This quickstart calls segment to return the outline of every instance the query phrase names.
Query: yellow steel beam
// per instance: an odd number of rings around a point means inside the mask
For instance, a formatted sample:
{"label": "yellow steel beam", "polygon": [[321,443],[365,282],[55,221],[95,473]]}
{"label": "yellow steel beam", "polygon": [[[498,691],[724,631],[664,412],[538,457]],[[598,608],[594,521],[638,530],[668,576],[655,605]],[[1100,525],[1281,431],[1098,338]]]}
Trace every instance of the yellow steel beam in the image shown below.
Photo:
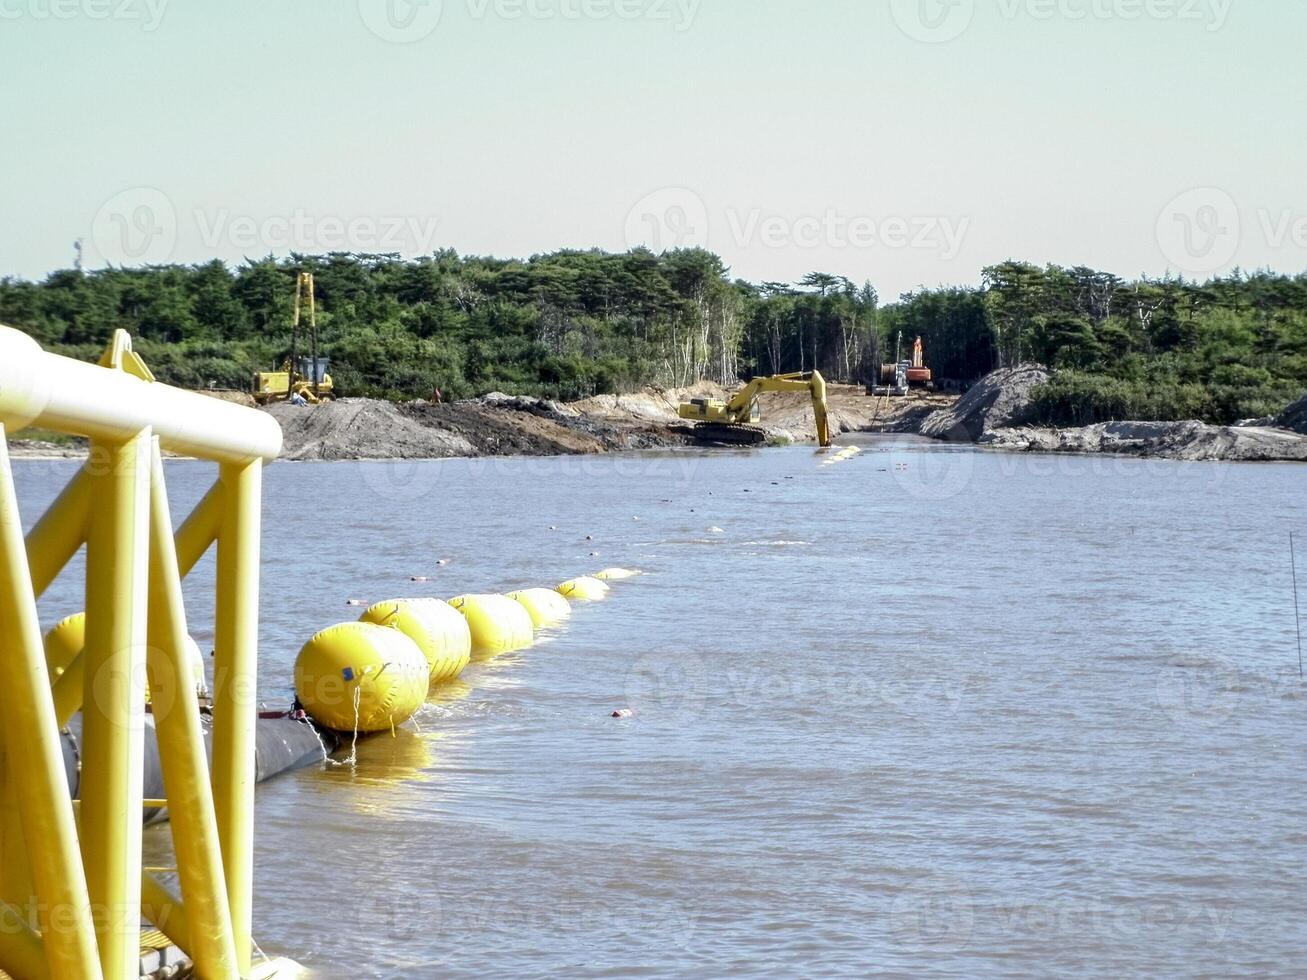
{"label": "yellow steel beam", "polygon": [[180,942],[160,921],[155,923],[193,958],[199,974],[207,980],[236,979],[239,973],[222,862],[198,700],[187,654],[188,633],[160,449],[156,440],[153,449],[151,488],[149,674],[163,778],[169,803],[170,824],[182,890],[191,923],[189,939]]}
{"label": "yellow steel beam", "polygon": [[276,419],[254,410],[140,377],[139,360],[122,356],[130,351],[130,340],[115,333],[114,352],[123,370],[111,369],[45,352],[33,339],[12,328],[0,326],[0,418],[17,429],[31,425],[89,437],[110,444],[121,444],[148,427],[159,435],[165,449],[206,459],[241,464],[256,459],[275,460],[281,451],[282,433]]}
{"label": "yellow steel beam", "polygon": [[5,438],[5,426],[0,423],[0,650],[0,713],[6,746],[23,748],[7,753],[6,766],[13,786],[21,789],[2,802],[6,807],[17,805],[26,839],[33,844],[29,856],[50,973],[61,978],[96,978],[101,976],[87,884],[77,846],[77,834],[67,784],[35,600]]}
{"label": "yellow steel beam", "polygon": [[225,488],[220,480],[213,485],[178,529],[175,536],[177,559],[180,577],[185,578],[216,540],[223,519],[224,497]]}
{"label": "yellow steel beam", "polygon": [[222,522],[218,540],[213,725],[213,780],[215,804],[239,967],[243,976],[250,971],[253,870],[253,808],[255,775],[256,677],[259,586],[260,502],[262,461],[242,465],[221,464],[219,478],[223,488]]}
{"label": "yellow steel beam", "polygon": [[96,927],[102,970],[107,978],[125,978],[139,973],[140,879],[142,823],[139,817],[143,792],[145,660],[151,432],[147,429],[125,443],[91,442],[97,514],[89,529],[87,559],[85,673],[83,715],[81,841],[87,884],[96,915]]}
{"label": "yellow steel beam", "polygon": [[28,980],[48,980],[51,976],[44,942],[31,928],[21,909],[6,903],[0,903],[0,969],[6,974]]}
{"label": "yellow steel beam", "polygon": [[37,597],[41,596],[85,541],[87,521],[91,506],[93,486],[89,468],[82,468],[72,479],[29,533],[26,542],[28,561],[34,591]]}
{"label": "yellow steel beam", "polygon": [[[184,951],[189,952],[191,926],[184,907],[157,878],[147,871],[142,871],[141,888],[143,917],[151,923],[170,940]],[[210,973],[196,961],[197,976],[204,978],[238,975],[230,970],[219,973]]]}

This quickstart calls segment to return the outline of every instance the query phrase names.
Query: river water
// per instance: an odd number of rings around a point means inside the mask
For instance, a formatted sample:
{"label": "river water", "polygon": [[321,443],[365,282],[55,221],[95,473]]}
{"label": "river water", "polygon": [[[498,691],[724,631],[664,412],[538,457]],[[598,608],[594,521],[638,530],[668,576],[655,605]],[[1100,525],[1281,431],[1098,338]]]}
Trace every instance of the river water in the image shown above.
{"label": "river water", "polygon": [[[472,667],[398,735],[360,743],[357,764],[302,771],[259,788],[255,933],[266,950],[293,956],[325,978],[457,976],[1252,976],[1300,974],[1307,954],[1306,688],[1299,682],[1288,531],[1307,531],[1304,468],[989,454],[889,437],[862,437],[848,459],[800,448],[586,458],[274,465],[266,474],[260,695],[273,707],[287,704],[294,653],[316,629],[355,617],[345,602],[547,585],[613,564],[647,571],[531,649]],[[15,468],[29,522],[76,464],[25,462]],[[187,583],[193,630],[206,651],[212,638],[211,559]],[[177,517],[212,478],[205,465],[178,461],[167,467]],[[41,603],[47,623],[81,605],[75,566]],[[166,861],[167,828],[150,829],[147,850]]]}

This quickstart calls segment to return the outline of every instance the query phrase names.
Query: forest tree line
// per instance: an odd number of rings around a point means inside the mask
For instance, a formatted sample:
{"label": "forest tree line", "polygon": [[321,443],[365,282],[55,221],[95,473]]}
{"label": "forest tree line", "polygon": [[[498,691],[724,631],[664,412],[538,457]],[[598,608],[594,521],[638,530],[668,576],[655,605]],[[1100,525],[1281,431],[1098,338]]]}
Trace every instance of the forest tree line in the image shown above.
{"label": "forest tree line", "polygon": [[460,255],[451,250],[410,261],[394,256],[336,254],[196,265],[55,272],[39,283],[0,278],[0,322],[23,329],[49,350],[88,360],[98,357],[115,328],[126,328],[160,380],[187,387],[248,388],[253,372],[277,368],[289,352],[295,277],[302,270],[315,275],[319,333],[339,393],[396,399],[427,398],[436,387],[455,399],[497,390],[570,399],[653,384],[674,388],[706,377],[729,385],[753,375],[819,369],[831,380],[863,384],[921,335],[936,378],[964,387],[996,368],[1034,360],[1057,370],[1038,400],[1046,422],[1078,425],[1115,418],[1232,421],[1275,413],[1307,389],[1307,275],[1236,274],[1200,284],[1176,279],[1129,281],[1095,270],[1007,262],[985,269],[980,286],[922,288],[883,305],[874,285],[815,271],[796,283],[751,283],[732,279],[719,257],[699,249],[664,252],[563,251],[516,261]]}

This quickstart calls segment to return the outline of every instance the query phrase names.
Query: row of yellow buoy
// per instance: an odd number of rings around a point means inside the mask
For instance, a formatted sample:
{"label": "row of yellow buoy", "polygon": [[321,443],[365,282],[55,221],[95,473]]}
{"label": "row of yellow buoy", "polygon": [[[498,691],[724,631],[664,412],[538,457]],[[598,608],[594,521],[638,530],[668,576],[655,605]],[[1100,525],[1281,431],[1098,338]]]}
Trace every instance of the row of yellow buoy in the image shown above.
{"label": "row of yellow buoy", "polygon": [[294,671],[298,702],[318,724],[333,731],[367,733],[391,730],[409,719],[426,701],[432,688],[457,678],[473,658],[488,658],[531,646],[538,630],[559,626],[571,616],[571,602],[601,601],[609,592],[608,582],[634,577],[639,572],[616,568],[564,582],[554,589],[527,589],[506,594],[466,594],[447,601],[435,598],[398,599],[374,604],[365,610],[358,621],[330,627],[313,636],[300,651]]}

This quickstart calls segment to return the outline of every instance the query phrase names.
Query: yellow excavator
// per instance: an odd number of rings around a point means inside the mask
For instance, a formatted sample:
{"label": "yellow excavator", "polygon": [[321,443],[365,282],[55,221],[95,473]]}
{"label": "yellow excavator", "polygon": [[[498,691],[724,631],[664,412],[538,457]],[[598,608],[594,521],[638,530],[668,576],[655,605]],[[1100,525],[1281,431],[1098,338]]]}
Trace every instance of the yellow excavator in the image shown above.
{"label": "yellow excavator", "polygon": [[[302,399],[302,403],[315,405],[326,399],[334,397],[332,378],[328,372],[329,360],[319,356],[314,279],[312,273],[300,272],[297,279],[290,353],[281,371],[255,373],[251,392],[256,402],[261,405],[276,401]],[[302,315],[306,307],[308,315],[310,348],[310,356],[299,356],[298,349]]]}
{"label": "yellow excavator", "polygon": [[829,430],[825,380],[818,371],[755,378],[728,401],[712,399],[694,399],[679,406],[678,413],[681,418],[695,421],[694,437],[701,442],[752,445],[765,442],[765,432],[757,424],[760,420],[759,396],[767,392],[806,391],[811,394],[818,438],[822,448],[832,445]]}

